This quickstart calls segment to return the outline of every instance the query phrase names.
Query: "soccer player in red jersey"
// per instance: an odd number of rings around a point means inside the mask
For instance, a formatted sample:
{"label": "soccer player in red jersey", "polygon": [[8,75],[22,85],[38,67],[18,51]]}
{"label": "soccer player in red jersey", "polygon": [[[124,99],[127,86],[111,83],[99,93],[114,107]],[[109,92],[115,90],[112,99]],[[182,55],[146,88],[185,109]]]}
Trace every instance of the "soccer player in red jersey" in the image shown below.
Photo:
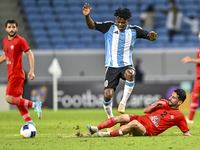
{"label": "soccer player in red jersey", "polygon": [[[168,101],[164,99],[159,100],[155,103],[148,106],[144,108],[143,112],[148,114],[142,116],[136,115],[127,114],[114,117],[108,119],[97,126],[86,125],[90,133],[93,134],[97,131],[97,136],[101,137],[120,136],[130,133],[134,136],[156,136],[172,126],[178,126],[178,127],[183,133],[183,135],[190,136],[191,136],[185,117],[183,113],[179,110],[179,106],[184,102],[186,98],[186,94],[184,90],[180,89],[175,89]],[[99,130],[106,128],[110,128],[118,123],[122,124],[121,125],[117,130],[110,132],[100,132]]]}
{"label": "soccer player in red jersey", "polygon": [[[182,60],[183,63],[195,63],[196,65],[196,78],[193,86],[193,90],[191,96],[191,101],[189,115],[186,119],[189,124],[193,124],[194,123],[193,120],[196,110],[197,109],[199,104],[200,88],[200,46],[197,52],[196,59],[195,58],[191,58],[188,56],[184,57]],[[200,31],[198,36],[199,40],[200,42]]]}
{"label": "soccer player in red jersey", "polygon": [[18,23],[14,20],[9,20],[5,23],[6,31],[9,37],[6,37],[3,41],[3,46],[4,52],[1,56],[0,59],[0,63],[2,63],[6,61],[7,67],[7,76],[8,80],[6,92],[6,101],[9,103],[17,106],[22,116],[26,122],[26,123],[35,125],[32,120],[27,107],[32,107],[37,113],[40,120],[42,117],[41,102],[39,101],[33,102],[29,100],[22,98],[23,93],[23,89],[25,78],[25,74],[23,69],[22,68],[22,60],[21,58],[24,51],[27,56],[29,57],[30,70],[28,74],[28,79],[29,77],[32,81],[35,77],[34,70],[34,56],[27,43],[25,39],[17,35],[18,27]]}

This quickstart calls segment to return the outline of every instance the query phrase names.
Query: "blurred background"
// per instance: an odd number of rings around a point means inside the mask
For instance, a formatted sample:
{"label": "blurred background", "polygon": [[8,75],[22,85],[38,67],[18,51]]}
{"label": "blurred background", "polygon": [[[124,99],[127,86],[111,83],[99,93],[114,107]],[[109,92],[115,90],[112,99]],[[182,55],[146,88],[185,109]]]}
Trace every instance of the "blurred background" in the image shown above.
{"label": "blurred background", "polygon": [[[119,7],[126,7],[130,9],[132,13],[129,24],[140,26],[148,31],[154,30],[158,35],[157,40],[153,42],[142,39],[136,40],[133,51],[133,61],[138,70],[139,77],[136,77],[136,83],[132,94],[129,100],[128,107],[143,107],[161,98],[169,98],[169,93],[174,89],[178,87],[184,88],[188,93],[188,101],[184,107],[189,109],[190,92],[196,76],[195,64],[182,64],[181,59],[186,56],[195,57],[199,46],[198,36],[200,15],[200,0],[175,0],[176,6],[180,11],[179,27],[173,36],[173,40],[169,40],[168,31],[166,24],[168,20],[167,14],[163,14],[164,10],[169,10],[168,0],[105,0],[13,0],[1,0],[0,9],[0,42],[0,56],[3,52],[3,48],[2,44],[3,40],[7,35],[5,31],[5,22],[9,19],[15,19],[19,25],[19,29],[18,34],[26,39],[35,57],[35,72],[36,78],[32,81],[26,81],[24,92],[24,97],[33,100],[39,98],[43,101],[43,107],[49,108],[53,108],[53,100],[52,75],[47,71],[52,62],[53,58],[57,58],[62,70],[62,75],[58,80],[58,108],[77,108],[88,107],[93,108],[98,107],[102,107],[103,90],[103,86],[105,70],[104,63],[105,59],[104,42],[104,35],[98,31],[88,29],[86,24],[84,15],[82,13],[82,8],[85,3],[89,3],[92,10],[90,15],[93,20],[98,22],[109,21],[115,21],[114,12]],[[1,101],[5,101],[5,90],[7,82],[6,63],[0,64],[0,95]],[[114,96],[114,107],[118,107],[117,106],[122,94],[124,82],[121,82]],[[27,56],[23,55],[23,66],[25,71],[29,72],[29,65]],[[8,107],[4,107],[0,109],[3,109]]]}

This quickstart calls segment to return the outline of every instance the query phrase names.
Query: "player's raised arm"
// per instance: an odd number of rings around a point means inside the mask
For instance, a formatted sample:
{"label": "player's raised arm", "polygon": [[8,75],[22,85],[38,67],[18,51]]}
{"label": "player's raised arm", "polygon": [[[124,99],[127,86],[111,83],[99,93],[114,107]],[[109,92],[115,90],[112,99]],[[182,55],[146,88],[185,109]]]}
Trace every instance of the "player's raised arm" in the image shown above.
{"label": "player's raised arm", "polygon": [[152,41],[156,40],[157,36],[157,35],[158,34],[153,31],[149,32],[150,33],[146,36],[149,37],[147,39],[151,41]]}
{"label": "player's raised arm", "polygon": [[190,63],[190,62],[198,64],[200,64],[200,58],[195,59],[197,58],[192,58],[188,56],[187,56],[183,58],[182,61],[185,65],[185,63]]}
{"label": "player's raised arm", "polygon": [[2,62],[6,61],[6,57],[5,52],[0,56],[0,63],[4,63]]}
{"label": "player's raised arm", "polygon": [[90,13],[92,8],[89,7],[89,4],[85,3],[85,4],[82,9],[83,15],[84,13],[86,23],[89,29],[95,29],[95,25],[93,21],[90,17]]}

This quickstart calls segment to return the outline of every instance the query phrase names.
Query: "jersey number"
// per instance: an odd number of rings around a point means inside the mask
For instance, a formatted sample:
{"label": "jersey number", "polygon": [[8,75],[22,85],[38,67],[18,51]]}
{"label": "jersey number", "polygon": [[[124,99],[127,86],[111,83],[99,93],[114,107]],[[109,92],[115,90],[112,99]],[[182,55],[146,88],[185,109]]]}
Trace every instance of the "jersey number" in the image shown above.
{"label": "jersey number", "polygon": [[168,112],[164,111],[165,112],[160,115],[164,118],[164,115],[167,115],[167,113]]}

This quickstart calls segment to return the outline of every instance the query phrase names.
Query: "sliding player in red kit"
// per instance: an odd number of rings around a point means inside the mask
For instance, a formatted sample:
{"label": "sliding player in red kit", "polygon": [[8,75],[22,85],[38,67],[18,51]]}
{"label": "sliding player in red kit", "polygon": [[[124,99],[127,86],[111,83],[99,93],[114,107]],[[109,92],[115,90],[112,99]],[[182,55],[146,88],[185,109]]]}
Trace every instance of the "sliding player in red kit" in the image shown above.
{"label": "sliding player in red kit", "polygon": [[34,70],[34,56],[27,43],[25,39],[17,35],[18,27],[18,23],[14,20],[9,20],[5,23],[6,31],[8,33],[8,37],[6,37],[3,41],[3,46],[4,52],[1,56],[0,59],[0,63],[2,63],[6,61],[7,67],[7,76],[8,80],[6,92],[6,101],[9,103],[17,106],[22,116],[26,122],[26,123],[35,125],[32,120],[27,107],[32,107],[37,113],[40,120],[42,117],[41,102],[39,101],[33,102],[29,100],[22,98],[23,93],[23,89],[25,78],[25,74],[23,69],[22,68],[22,60],[21,58],[24,51],[29,58],[30,70],[28,74],[28,79],[29,77],[32,81],[35,77]]}
{"label": "sliding player in red kit", "polygon": [[[183,113],[178,109],[180,105],[185,101],[186,95],[185,91],[181,89],[175,89],[168,101],[164,99],[162,99],[153,104],[148,106],[144,108],[143,112],[148,114],[142,116],[129,114],[122,115],[110,118],[103,122],[97,126],[86,125],[90,133],[93,134],[97,131],[97,136],[102,137],[121,136],[130,133],[134,136],[156,136],[169,128],[173,126],[177,126],[183,133],[183,135],[190,136],[191,136],[185,117]],[[110,128],[118,123],[122,124],[121,125],[117,130],[110,132],[100,132],[99,130],[106,128]]]}

